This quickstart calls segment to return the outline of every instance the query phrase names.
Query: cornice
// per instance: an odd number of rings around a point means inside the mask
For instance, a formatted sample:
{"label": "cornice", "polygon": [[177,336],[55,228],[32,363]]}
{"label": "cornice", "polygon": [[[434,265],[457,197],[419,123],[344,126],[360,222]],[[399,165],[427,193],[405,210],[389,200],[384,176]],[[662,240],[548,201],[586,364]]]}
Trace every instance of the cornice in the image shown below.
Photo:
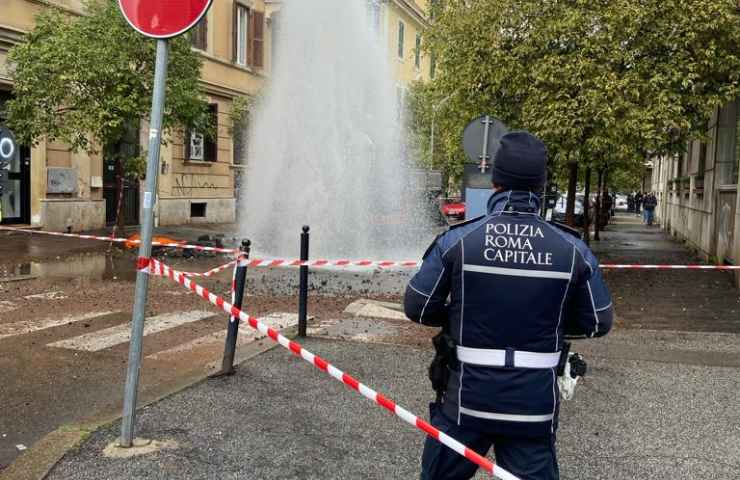
{"label": "cornice", "polygon": [[5,25],[0,24],[0,51],[6,51],[16,44],[21,42],[25,32]]}

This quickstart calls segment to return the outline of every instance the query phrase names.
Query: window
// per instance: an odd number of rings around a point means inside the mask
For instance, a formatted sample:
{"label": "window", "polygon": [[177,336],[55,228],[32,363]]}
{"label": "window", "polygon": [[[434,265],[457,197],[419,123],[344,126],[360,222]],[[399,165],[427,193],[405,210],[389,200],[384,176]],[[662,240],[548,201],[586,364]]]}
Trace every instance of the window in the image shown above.
{"label": "window", "polygon": [[191,44],[194,48],[205,51],[207,50],[208,42],[208,17],[206,14],[190,32],[191,38]]}
{"label": "window", "polygon": [[701,141],[700,146],[698,167],[697,172],[700,177],[704,176],[706,168],[706,159],[707,155],[708,147],[707,143]]}
{"label": "window", "polygon": [[718,120],[717,149],[716,154],[716,169],[719,186],[736,186],[738,183],[738,162],[740,159],[740,153],[737,140],[738,134],[738,115],[737,102],[733,101],[720,109]]}
{"label": "window", "polygon": [[233,139],[233,150],[234,154],[233,163],[235,165],[247,165],[248,141],[248,134],[247,127],[249,124],[249,112],[245,112],[245,117],[243,122],[241,122],[234,127],[232,135]]}
{"label": "window", "polygon": [[189,131],[186,133],[185,154],[186,161],[194,161],[217,162],[217,157],[218,149],[217,145],[218,139],[218,104],[210,104],[208,108],[211,117],[211,121],[214,129],[213,134],[213,138],[205,136],[202,132]]}
{"label": "window", "polygon": [[405,29],[405,24],[401,21],[399,21],[398,28],[398,44],[397,53],[399,59],[403,60],[404,56],[404,51]]}
{"label": "window", "polygon": [[235,21],[234,22],[234,62],[245,67],[248,61],[249,21],[249,9],[245,6],[235,2],[234,17]]}
{"label": "window", "polygon": [[207,209],[207,203],[203,202],[199,203],[190,203],[190,218],[202,218],[206,217]]}
{"label": "window", "polygon": [[421,46],[422,40],[421,33],[417,33],[416,35],[415,54],[415,67],[417,70],[420,69],[421,63]]}
{"label": "window", "polygon": [[253,10],[238,2],[234,2],[233,25],[233,62],[243,66],[264,67],[264,28],[265,16],[263,12]]}

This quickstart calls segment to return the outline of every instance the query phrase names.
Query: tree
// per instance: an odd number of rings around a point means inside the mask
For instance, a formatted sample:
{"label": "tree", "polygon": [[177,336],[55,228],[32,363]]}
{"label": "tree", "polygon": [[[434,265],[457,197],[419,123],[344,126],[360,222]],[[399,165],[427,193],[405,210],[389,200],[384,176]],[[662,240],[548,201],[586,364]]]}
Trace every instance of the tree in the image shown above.
{"label": "tree", "polygon": [[[461,133],[466,124],[481,113],[493,114],[513,128],[527,128],[546,142],[557,178],[577,178],[579,164],[599,169],[608,163],[612,170],[632,171],[653,153],[681,150],[687,139],[702,134],[712,109],[738,95],[740,70],[740,24],[734,2],[727,0],[547,0],[535,2],[528,0],[450,0],[436,3],[424,46],[440,65],[434,82],[415,86],[411,96],[417,135],[428,140],[432,106],[450,96],[443,111],[436,112],[435,158],[428,162],[457,176],[462,170]],[[567,210],[572,212],[574,200],[571,196]]]}
{"label": "tree", "polygon": [[[8,122],[22,143],[36,144],[43,138],[65,142],[75,151],[82,150],[90,154],[101,153],[116,163],[118,190],[122,191],[124,179],[128,176],[142,177],[145,171],[144,156],[135,150],[116,148],[132,133],[137,140],[141,121],[147,118],[151,105],[156,43],[134,31],[121,15],[115,0],[91,0],[85,3],[85,15],[74,17],[54,7],[49,7],[37,17],[35,28],[9,54],[15,98],[7,104]],[[212,134],[206,103],[200,91],[199,79],[202,62],[198,54],[191,49],[187,36],[170,40],[170,56],[166,103],[163,122],[163,137],[168,136],[175,127],[185,127]],[[120,220],[121,202],[119,198],[117,225]]]}

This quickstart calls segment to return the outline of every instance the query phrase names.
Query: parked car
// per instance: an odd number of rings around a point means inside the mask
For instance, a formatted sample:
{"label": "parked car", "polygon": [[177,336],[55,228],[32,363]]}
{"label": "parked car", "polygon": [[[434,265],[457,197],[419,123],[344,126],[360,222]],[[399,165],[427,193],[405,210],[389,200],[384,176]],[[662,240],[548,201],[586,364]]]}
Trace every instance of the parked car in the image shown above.
{"label": "parked car", "polygon": [[[567,193],[560,196],[553,211],[552,219],[558,222],[565,223],[566,221]],[[576,197],[574,209],[574,217],[576,226],[581,227],[584,225],[584,196],[578,194]],[[593,207],[589,211],[590,224],[593,224]]]}
{"label": "parked car", "polygon": [[627,211],[628,210],[628,206],[627,195],[623,194],[618,194],[616,195],[615,206],[615,210],[623,211]]}
{"label": "parked car", "polygon": [[440,210],[445,219],[450,223],[455,223],[465,219],[465,203],[458,199],[451,199],[442,199],[441,202]]}

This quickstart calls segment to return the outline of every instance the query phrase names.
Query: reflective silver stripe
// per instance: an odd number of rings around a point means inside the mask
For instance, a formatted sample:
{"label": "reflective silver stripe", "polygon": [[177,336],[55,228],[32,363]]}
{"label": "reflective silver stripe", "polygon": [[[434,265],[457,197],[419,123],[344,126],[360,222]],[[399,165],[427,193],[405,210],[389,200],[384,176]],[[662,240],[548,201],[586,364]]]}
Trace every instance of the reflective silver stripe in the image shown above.
{"label": "reflective silver stripe", "polygon": [[[506,366],[506,351],[497,349],[480,349],[461,346],[457,346],[457,357],[460,362],[483,366],[502,367]],[[560,352],[546,353],[522,351],[513,351],[513,367],[520,368],[529,368],[540,369],[553,368],[557,366],[560,358]]]}
{"label": "reflective silver stripe", "polygon": [[516,269],[497,267],[466,264],[463,267],[465,271],[490,274],[510,276],[557,279],[570,280],[571,276],[570,272]]}
{"label": "reflective silver stripe", "polygon": [[463,414],[474,417],[483,419],[505,421],[530,423],[545,422],[552,421],[554,417],[554,414],[536,415],[527,415],[511,414],[487,412],[469,409],[461,406],[459,411]]}

